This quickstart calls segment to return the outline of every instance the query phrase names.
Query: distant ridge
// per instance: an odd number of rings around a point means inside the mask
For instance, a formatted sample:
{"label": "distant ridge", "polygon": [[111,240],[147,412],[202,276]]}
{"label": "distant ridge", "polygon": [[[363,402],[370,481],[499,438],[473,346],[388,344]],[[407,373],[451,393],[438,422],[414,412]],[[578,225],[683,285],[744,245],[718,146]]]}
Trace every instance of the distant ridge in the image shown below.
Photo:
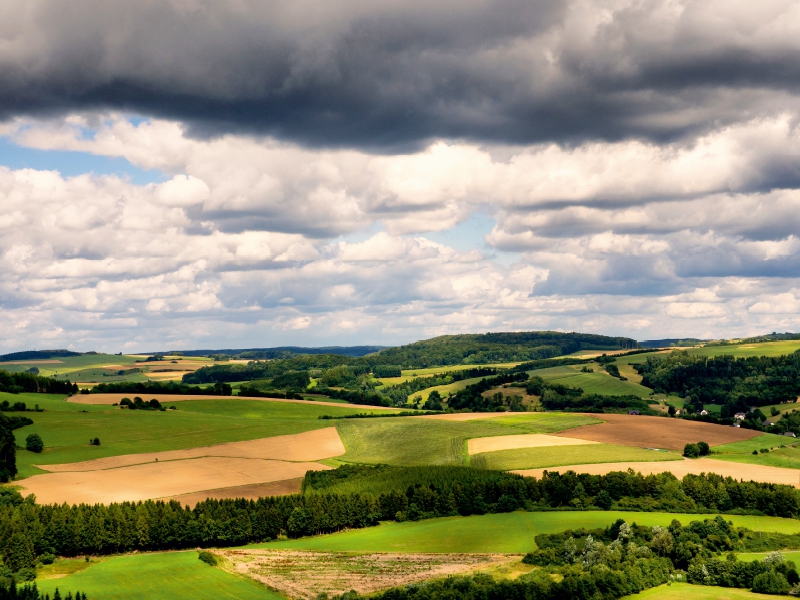
{"label": "distant ridge", "polygon": [[290,355],[308,355],[331,354],[353,357],[360,357],[383,350],[387,346],[353,346],[307,347],[285,346],[283,347],[239,349],[207,349],[141,353],[150,354],[196,356],[222,355],[253,359],[267,359],[284,358]]}
{"label": "distant ridge", "polygon": [[0,362],[16,361],[23,360],[28,360],[47,359],[59,357],[66,357],[79,356],[83,353],[69,351],[65,349],[55,349],[57,350],[23,351],[0,355]]}
{"label": "distant ridge", "polygon": [[668,338],[663,339],[639,341],[639,346],[646,348],[658,348],[676,346],[695,346],[712,341],[707,339],[689,338]]}

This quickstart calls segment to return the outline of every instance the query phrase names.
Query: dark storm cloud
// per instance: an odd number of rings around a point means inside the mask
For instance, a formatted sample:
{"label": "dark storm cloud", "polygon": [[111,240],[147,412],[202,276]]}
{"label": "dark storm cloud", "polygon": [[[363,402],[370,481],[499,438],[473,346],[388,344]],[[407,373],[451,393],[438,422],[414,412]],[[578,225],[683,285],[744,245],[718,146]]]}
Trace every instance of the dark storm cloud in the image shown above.
{"label": "dark storm cloud", "polygon": [[396,149],[409,148],[436,136],[516,143],[630,137],[671,138],[740,119],[796,108],[800,65],[796,35],[770,35],[770,29],[793,5],[775,1],[765,8],[734,1],[714,20],[707,13],[724,9],[712,2],[578,2],[543,0],[478,0],[454,2],[256,2],[164,1],[158,2],[7,0],[0,11],[0,116],[110,108],[177,119],[189,123],[197,135],[228,131],[263,133],[308,144]]}

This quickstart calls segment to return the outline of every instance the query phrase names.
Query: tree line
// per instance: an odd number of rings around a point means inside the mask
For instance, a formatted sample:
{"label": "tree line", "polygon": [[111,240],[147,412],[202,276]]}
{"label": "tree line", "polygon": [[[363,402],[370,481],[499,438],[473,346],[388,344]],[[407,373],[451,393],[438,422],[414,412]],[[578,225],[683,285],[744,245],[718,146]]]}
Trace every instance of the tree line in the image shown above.
{"label": "tree line", "polygon": [[42,376],[27,372],[9,372],[4,370],[0,370],[0,392],[5,392],[14,394],[21,393],[69,394],[73,394],[78,392],[78,385],[72,383],[68,380],[62,381]]}
{"label": "tree line", "polygon": [[393,479],[406,487],[400,489],[385,484],[380,492],[333,493],[318,489],[315,493],[247,500],[207,500],[190,509],[176,501],[123,502],[106,505],[41,505],[10,490],[4,493],[0,510],[0,552],[4,564],[15,572],[32,567],[46,555],[68,556],[235,545],[268,541],[282,533],[294,537],[372,526],[381,521],[405,521],[447,516],[564,508],[608,508],[651,510],[752,512],[787,517],[798,515],[798,491],[791,487],[731,480],[714,475],[688,476],[679,481],[669,473],[643,476],[632,471],[612,473],[603,476],[549,473],[540,479],[499,472],[483,472],[477,477],[473,469],[452,467],[453,471],[433,482],[426,482],[424,469],[418,482],[405,486],[414,479],[415,471],[376,472],[376,476]]}

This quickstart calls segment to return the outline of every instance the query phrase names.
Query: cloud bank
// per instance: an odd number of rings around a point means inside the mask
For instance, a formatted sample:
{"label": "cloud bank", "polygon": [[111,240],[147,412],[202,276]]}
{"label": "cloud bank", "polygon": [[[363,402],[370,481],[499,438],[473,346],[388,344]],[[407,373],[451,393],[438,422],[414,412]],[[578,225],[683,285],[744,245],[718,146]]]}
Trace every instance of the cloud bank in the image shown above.
{"label": "cloud bank", "polygon": [[[64,178],[55,162],[52,170],[0,168],[0,345],[8,349],[63,345],[86,349],[350,343],[400,343],[441,333],[554,328],[651,338],[732,336],[798,329],[800,298],[800,137],[798,97],[800,8],[793,2],[600,1],[332,2],[215,3],[189,0],[140,3],[34,0],[23,3],[10,0],[0,10],[0,136],[19,147],[125,159],[132,165],[164,174],[160,182],[139,186],[126,177],[87,173]],[[475,214],[490,223],[484,234],[452,248],[442,236],[463,235]]]}

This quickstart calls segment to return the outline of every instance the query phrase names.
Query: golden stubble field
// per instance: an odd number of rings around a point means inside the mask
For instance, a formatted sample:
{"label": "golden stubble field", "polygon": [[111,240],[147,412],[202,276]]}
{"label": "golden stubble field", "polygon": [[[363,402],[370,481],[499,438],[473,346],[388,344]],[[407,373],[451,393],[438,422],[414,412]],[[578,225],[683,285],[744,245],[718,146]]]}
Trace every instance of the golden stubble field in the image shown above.
{"label": "golden stubble field", "polygon": [[[184,496],[191,494],[195,503],[202,493],[221,490],[225,488],[238,488],[302,478],[308,470],[325,470],[330,468],[314,461],[342,455],[345,449],[335,428],[331,427],[297,434],[183,450],[154,453],[126,455],[68,464],[41,466],[51,472],[24,479],[19,482],[25,493],[34,493],[39,502],[104,503]],[[226,493],[236,493],[236,489],[228,489]]]}

